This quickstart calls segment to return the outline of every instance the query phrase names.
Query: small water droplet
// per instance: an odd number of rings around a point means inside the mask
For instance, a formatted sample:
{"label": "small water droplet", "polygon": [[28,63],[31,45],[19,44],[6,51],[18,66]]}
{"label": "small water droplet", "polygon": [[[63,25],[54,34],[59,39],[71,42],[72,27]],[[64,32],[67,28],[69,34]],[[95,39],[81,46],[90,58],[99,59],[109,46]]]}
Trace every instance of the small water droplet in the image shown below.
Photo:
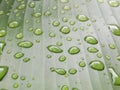
{"label": "small water droplet", "polygon": [[100,71],[104,70],[104,65],[102,61],[96,60],[94,60],[89,63],[89,64],[91,68],[95,70]]}
{"label": "small water droplet", "polygon": [[59,41],[57,42],[56,43],[57,46],[62,46],[63,44],[63,43]]}
{"label": "small water droplet", "polygon": [[97,53],[97,56],[98,58],[102,58],[102,54],[101,53]]}
{"label": "small water droplet", "polygon": [[25,76],[21,76],[20,79],[24,81],[26,78]]}
{"label": "small water droplet", "polygon": [[29,5],[30,8],[34,8],[35,7],[35,3],[34,2],[30,2]]}
{"label": "small water droplet", "polygon": [[110,24],[109,26],[108,24],[108,27],[113,34],[117,36],[120,36],[120,27],[118,25],[114,24]]}
{"label": "small water droplet", "polygon": [[111,7],[118,7],[120,4],[120,2],[117,0],[109,0],[108,3]]}
{"label": "small water droplet", "polygon": [[53,21],[52,25],[55,27],[59,26],[60,24],[60,22],[56,20],[57,21]]}
{"label": "small water droplet", "polygon": [[48,59],[53,57],[51,56],[53,55],[49,55],[48,53],[47,57]]}
{"label": "small water droplet", "polygon": [[46,16],[50,16],[51,14],[51,12],[49,11],[47,11],[43,14]]}
{"label": "small water droplet", "polygon": [[84,15],[80,15],[80,14],[76,16],[76,19],[82,22],[85,22],[89,20],[90,19],[86,16]]}
{"label": "small water droplet", "polygon": [[34,30],[34,34],[37,35],[42,35],[43,32],[42,29],[38,28]]}
{"label": "small water droplet", "polygon": [[98,44],[98,40],[93,36],[87,35],[89,36],[85,36],[84,40],[88,43],[93,45]]}
{"label": "small water droplet", "polygon": [[20,41],[17,45],[20,47],[25,48],[29,48],[33,46],[33,43],[29,41],[25,40],[27,41]]}
{"label": "small water droplet", "polygon": [[72,90],[80,90],[77,88],[72,88]]}
{"label": "small water droplet", "polygon": [[25,4],[22,4],[18,6],[19,11],[20,10],[25,9],[26,5],[25,7]]}
{"label": "small water droplet", "polygon": [[60,28],[60,32],[64,34],[66,34],[70,33],[70,28],[67,26],[63,26]]}
{"label": "small water droplet", "polygon": [[54,32],[50,32],[49,34],[49,38],[50,36],[51,38],[56,36]]}
{"label": "small water droplet", "polygon": [[3,15],[4,13],[4,11],[0,11],[0,15]]}
{"label": "small water droplet", "polygon": [[50,68],[51,72],[55,72],[60,75],[65,75],[66,74],[66,70],[62,68],[56,68],[52,67]]}
{"label": "small water droplet", "polygon": [[72,38],[71,37],[67,37],[66,40],[68,41],[72,41]]}
{"label": "small water droplet", "polygon": [[69,87],[67,85],[63,85],[61,88],[61,90],[69,90]]}
{"label": "small water droplet", "polygon": [[31,59],[27,57],[22,60],[25,62],[29,62]]}
{"label": "small water droplet", "polygon": [[1,55],[3,51],[5,46],[6,46],[6,43],[2,41],[0,41],[0,53]]}
{"label": "small water droplet", "polygon": [[68,18],[63,17],[62,20],[64,22],[68,22]]}
{"label": "small water droplet", "polygon": [[109,46],[111,49],[115,49],[116,48],[114,44],[109,44]]}
{"label": "small water droplet", "polygon": [[32,16],[37,18],[41,17],[41,13],[37,12],[36,12],[32,14]]}
{"label": "small water droplet", "polygon": [[2,37],[6,36],[7,33],[6,30],[0,30],[0,37]]}
{"label": "small water droplet", "polygon": [[19,59],[23,57],[24,55],[25,54],[21,52],[17,52],[14,56],[16,59]]}
{"label": "small water droplet", "polygon": [[62,3],[68,3],[70,1],[68,0],[61,0]]}
{"label": "small water droplet", "polygon": [[75,68],[71,68],[68,70],[69,74],[73,75],[77,73],[77,70]]}
{"label": "small water droplet", "polygon": [[18,33],[16,36],[17,39],[22,39],[23,37],[23,33]]}
{"label": "small water droplet", "polygon": [[59,57],[59,61],[61,62],[64,62],[66,60],[66,56],[62,55]]}
{"label": "small water droplet", "polygon": [[11,28],[17,28],[19,26],[19,22],[17,21],[11,21],[8,26]]}
{"label": "small water droplet", "polygon": [[30,88],[32,86],[31,83],[27,83],[27,88]]}
{"label": "small water droplet", "polygon": [[11,78],[15,80],[19,78],[17,77],[19,77],[17,73],[13,73],[11,76]]}
{"label": "small water droplet", "polygon": [[76,54],[80,52],[80,49],[78,47],[74,46],[73,46],[68,49],[68,53],[72,55]]}
{"label": "small water droplet", "polygon": [[67,6],[67,5],[62,8],[65,10],[71,10],[70,6]]}
{"label": "small water droplet", "polygon": [[86,65],[87,64],[83,61],[80,61],[79,64],[80,67],[85,67]]}
{"label": "small water droplet", "polygon": [[14,83],[13,86],[13,88],[18,88],[19,86],[19,84],[18,83]]}
{"label": "small water droplet", "polygon": [[97,53],[99,50],[97,48],[93,47],[89,47],[87,48],[88,52],[93,53]]}
{"label": "small water droplet", "polygon": [[50,45],[46,48],[51,52],[56,53],[62,53],[64,51],[62,49],[55,45]]}

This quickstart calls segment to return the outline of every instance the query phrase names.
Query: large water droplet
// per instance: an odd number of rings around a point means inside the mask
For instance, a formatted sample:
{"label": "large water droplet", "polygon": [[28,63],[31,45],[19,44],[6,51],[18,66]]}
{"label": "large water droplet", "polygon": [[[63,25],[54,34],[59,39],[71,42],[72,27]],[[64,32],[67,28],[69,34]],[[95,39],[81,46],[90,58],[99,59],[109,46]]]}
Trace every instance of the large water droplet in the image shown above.
{"label": "large water droplet", "polygon": [[90,19],[86,16],[84,15],[80,15],[80,14],[76,16],[76,19],[82,22],[85,22],[89,20]]}
{"label": "large water droplet", "polygon": [[69,90],[69,87],[67,85],[63,85],[61,88],[61,90]]}
{"label": "large water droplet", "polygon": [[4,37],[7,33],[5,30],[0,30],[0,37]]}
{"label": "large water droplet", "polygon": [[97,53],[99,50],[97,48],[93,47],[89,47],[87,48],[88,52],[93,53]]}
{"label": "large water droplet", "polygon": [[19,26],[19,22],[17,21],[11,21],[8,26],[11,28],[17,28]]}
{"label": "large water droplet", "polygon": [[55,45],[50,45],[46,48],[51,52],[58,53],[62,53],[64,51],[62,49]]}
{"label": "large water droplet", "polygon": [[102,61],[96,60],[94,60],[89,63],[89,64],[91,68],[95,70],[100,71],[104,70],[104,65]]}
{"label": "large water droplet", "polygon": [[110,24],[108,27],[113,34],[117,36],[120,36],[120,27],[118,25],[114,24]]}
{"label": "large water droplet", "polygon": [[114,68],[109,67],[111,68],[108,69],[111,74],[112,79],[112,83],[117,86],[120,86],[120,77],[114,69]]}
{"label": "large water droplet", "polygon": [[78,47],[74,46],[73,46],[68,49],[68,53],[72,55],[76,54],[80,52],[80,49]]}
{"label": "large water droplet", "polygon": [[5,46],[6,46],[6,43],[1,41],[0,42],[0,53],[1,55],[3,51]]}
{"label": "large water droplet", "polygon": [[6,66],[0,66],[0,81],[4,78],[7,73],[9,68]]}
{"label": "large water droplet", "polygon": [[70,33],[70,28],[67,26],[63,26],[60,28],[60,32],[64,34],[66,34]]}
{"label": "large water droplet", "polygon": [[71,68],[68,70],[69,74],[72,74],[73,75],[77,73],[77,70],[75,68]]}
{"label": "large water droplet", "polygon": [[88,35],[88,37],[87,35],[84,39],[87,43],[92,44],[94,45],[98,43],[98,40],[93,36]]}
{"label": "large water droplet", "polygon": [[20,47],[25,48],[29,48],[33,46],[33,43],[29,41],[20,41],[17,45]]}
{"label": "large water droplet", "polygon": [[120,4],[120,2],[117,0],[109,0],[108,3],[111,7],[118,7]]}
{"label": "large water droplet", "polygon": [[56,68],[52,67],[50,68],[51,72],[55,72],[60,75],[65,75],[66,74],[66,70],[62,68]]}

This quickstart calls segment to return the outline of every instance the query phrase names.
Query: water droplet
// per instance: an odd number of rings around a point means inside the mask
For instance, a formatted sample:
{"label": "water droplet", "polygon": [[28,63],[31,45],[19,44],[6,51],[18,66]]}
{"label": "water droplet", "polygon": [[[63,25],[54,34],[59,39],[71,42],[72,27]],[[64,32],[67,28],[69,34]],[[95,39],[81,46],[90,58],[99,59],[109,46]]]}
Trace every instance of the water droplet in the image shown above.
{"label": "water droplet", "polygon": [[60,25],[60,22],[56,20],[57,21],[55,21],[51,24],[55,27],[56,27]]}
{"label": "water droplet", "polygon": [[109,26],[108,24],[108,27],[113,34],[117,36],[120,36],[120,27],[118,25],[114,24],[110,24]]}
{"label": "water droplet", "polygon": [[37,12],[36,12],[32,14],[32,16],[37,18],[41,17],[41,13]]}
{"label": "water droplet", "polygon": [[14,83],[13,86],[13,88],[18,88],[19,86],[19,84],[18,83]]}
{"label": "water droplet", "polygon": [[58,46],[62,46],[63,45],[62,42],[58,41],[59,42],[56,42],[57,47]]}
{"label": "water droplet", "polygon": [[49,11],[47,11],[43,14],[46,16],[50,16],[51,14],[51,12]]}
{"label": "water droplet", "polygon": [[63,22],[68,22],[68,19],[64,17],[62,19]]}
{"label": "water droplet", "polygon": [[114,69],[114,68],[111,67],[108,69],[111,74],[112,79],[112,83],[117,86],[120,86],[120,77]]}
{"label": "water droplet", "polygon": [[71,25],[75,25],[75,22],[74,21],[70,21],[69,24]]}
{"label": "water droplet", "polygon": [[93,53],[97,53],[99,50],[97,48],[93,47],[89,47],[87,48],[88,52]]}
{"label": "water droplet", "polygon": [[52,58],[52,56],[48,54],[47,56],[48,60],[50,58]]}
{"label": "water droplet", "polygon": [[70,28],[67,26],[63,26],[60,28],[60,32],[64,34],[66,34],[70,33]]}
{"label": "water droplet", "polygon": [[107,55],[105,57],[108,61],[109,59],[110,61],[111,57]]}
{"label": "water droplet", "polygon": [[56,36],[54,32],[50,32],[49,34],[49,38],[50,36],[51,38]]}
{"label": "water droplet", "polygon": [[82,22],[85,22],[89,20],[90,19],[86,16],[84,15],[80,15],[80,14],[76,16],[76,19]]}
{"label": "water droplet", "polygon": [[6,46],[6,43],[1,41],[0,42],[0,53],[1,55],[3,51],[5,46]]}
{"label": "water droplet", "polygon": [[7,32],[4,30],[0,30],[0,37],[2,37],[6,36]]}
{"label": "water droplet", "polygon": [[109,46],[111,49],[115,49],[116,48],[114,44],[109,44]]}
{"label": "water droplet", "polygon": [[87,35],[89,36],[87,36],[83,39],[88,43],[93,45],[98,44],[98,40],[93,36]]}
{"label": "water droplet", "polygon": [[4,11],[0,11],[0,15],[3,15],[4,13]]}
{"label": "water droplet", "polygon": [[116,59],[120,61],[120,55],[119,55],[115,58],[118,58]]}
{"label": "water droplet", "polygon": [[22,39],[23,37],[23,33],[18,33],[16,36],[17,39]]}
{"label": "water droplet", "polygon": [[77,70],[75,68],[71,68],[68,70],[69,74],[72,74],[73,75],[77,73]]}
{"label": "water droplet", "polygon": [[15,80],[19,78],[17,77],[19,77],[17,73],[13,73],[11,76],[11,78]]}
{"label": "water droplet", "polygon": [[67,5],[62,8],[65,10],[70,10],[71,9],[69,5],[68,7]]}
{"label": "water droplet", "polygon": [[97,53],[97,56],[98,58],[102,58],[102,54],[101,53]]}
{"label": "water droplet", "polygon": [[29,41],[20,41],[18,44],[19,47],[25,48],[29,48],[33,46],[33,43]]}
{"label": "water droplet", "polygon": [[115,0],[109,0],[108,3],[111,7],[118,7],[120,5],[119,1]]}
{"label": "water droplet", "polygon": [[31,83],[27,83],[27,87],[30,88],[32,86]]}
{"label": "water droplet", "polygon": [[8,26],[11,28],[17,28],[19,25],[18,21],[11,21]]}
{"label": "water droplet", "polygon": [[62,3],[68,3],[70,1],[68,0],[61,0]]}
{"label": "water droplet", "polygon": [[72,88],[72,90],[80,90],[77,88]]}
{"label": "water droplet", "polygon": [[64,62],[66,60],[66,56],[62,55],[59,57],[59,61],[61,62]]}
{"label": "water droplet", "polygon": [[9,68],[6,66],[0,66],[0,81],[4,78],[7,73]]}
{"label": "water droplet", "polygon": [[26,5],[25,7],[25,4],[22,4],[18,6],[19,11],[20,10],[25,9]]}
{"label": "water droplet", "polygon": [[68,49],[68,53],[72,55],[76,54],[80,52],[80,49],[78,47],[74,46],[73,46]]}
{"label": "water droplet", "polygon": [[42,35],[43,32],[42,29],[38,28],[34,30],[34,34],[37,35]]}
{"label": "water droplet", "polygon": [[51,52],[56,53],[62,53],[63,51],[63,50],[55,45],[50,45],[46,48]]}
{"label": "water droplet", "polygon": [[62,68],[56,68],[52,67],[50,68],[51,72],[55,72],[60,75],[65,75],[66,74],[66,70]]}
{"label": "water droplet", "polygon": [[89,63],[89,64],[91,68],[95,70],[100,71],[104,70],[104,65],[102,61],[96,60],[94,60]]}
{"label": "water droplet", "polygon": [[20,79],[24,81],[26,79],[25,76],[21,76]]}
{"label": "water droplet", "polygon": [[25,62],[29,62],[30,60],[31,59],[27,57],[22,60]]}
{"label": "water droplet", "polygon": [[35,3],[34,2],[30,2],[29,5],[30,8],[34,8],[35,7]]}
{"label": "water droplet", "polygon": [[80,61],[79,64],[80,67],[85,67],[86,65],[87,64],[83,61]]}
{"label": "water droplet", "polygon": [[96,0],[100,3],[103,3],[105,1],[101,0]]}
{"label": "water droplet", "polygon": [[69,87],[67,85],[63,85],[61,88],[61,90],[69,90]]}
{"label": "water droplet", "polygon": [[19,59],[23,57],[24,55],[25,54],[21,52],[17,52],[14,56],[16,59]]}
{"label": "water droplet", "polygon": [[67,37],[66,40],[68,41],[72,41],[72,38],[71,37]]}

